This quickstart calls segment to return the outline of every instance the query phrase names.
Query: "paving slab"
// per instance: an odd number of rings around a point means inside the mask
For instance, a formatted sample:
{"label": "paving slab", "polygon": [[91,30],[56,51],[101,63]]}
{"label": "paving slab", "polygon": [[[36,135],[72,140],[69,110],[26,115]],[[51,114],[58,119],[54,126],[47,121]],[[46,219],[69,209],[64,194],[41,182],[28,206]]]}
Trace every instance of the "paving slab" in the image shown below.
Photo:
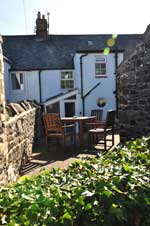
{"label": "paving slab", "polygon": [[[71,146],[66,148],[64,152],[61,146],[54,142],[47,145],[46,145],[44,140],[43,140],[34,147],[34,150],[30,162],[23,167],[22,171],[22,175],[33,176],[40,174],[41,172],[45,170],[49,170],[52,168],[67,168],[70,164],[76,160],[77,160],[88,157],[93,157],[97,155],[100,151],[104,151],[104,149],[103,145],[98,144],[94,146],[90,149],[85,148],[81,149],[78,146],[75,151]],[[120,143],[120,138],[118,134],[115,134],[115,146]],[[109,142],[108,145],[109,147]]]}

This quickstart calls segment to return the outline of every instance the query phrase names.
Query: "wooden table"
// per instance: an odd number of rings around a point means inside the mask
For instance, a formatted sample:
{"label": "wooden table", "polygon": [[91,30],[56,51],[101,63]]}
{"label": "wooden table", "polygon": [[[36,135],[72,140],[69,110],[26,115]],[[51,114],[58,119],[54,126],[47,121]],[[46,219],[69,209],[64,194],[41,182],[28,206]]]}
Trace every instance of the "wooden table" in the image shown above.
{"label": "wooden table", "polygon": [[75,117],[62,117],[61,119],[63,123],[78,123],[79,125],[79,141],[81,146],[83,146],[84,142],[83,137],[83,124],[84,122],[88,122],[91,121],[91,120],[96,118],[96,116],[83,116],[79,117],[73,116]]}

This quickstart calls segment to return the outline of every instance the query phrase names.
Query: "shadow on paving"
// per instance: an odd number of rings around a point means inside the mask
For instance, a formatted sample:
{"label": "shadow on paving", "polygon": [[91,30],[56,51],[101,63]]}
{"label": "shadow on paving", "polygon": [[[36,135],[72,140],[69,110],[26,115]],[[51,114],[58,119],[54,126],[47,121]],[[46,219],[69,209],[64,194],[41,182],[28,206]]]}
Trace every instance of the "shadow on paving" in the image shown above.
{"label": "shadow on paving", "polygon": [[[26,175],[33,176],[39,174],[41,171],[50,169],[51,168],[66,168],[74,161],[78,159],[80,159],[88,157],[93,157],[95,156],[102,151],[104,151],[102,146],[98,145],[94,146],[89,149],[88,149],[86,145],[83,149],[77,146],[71,145],[67,146],[65,150],[63,150],[62,146],[55,141],[49,141],[48,145],[45,144],[45,140],[46,139],[42,140],[34,147],[32,155],[30,162],[23,166],[21,171],[21,175]],[[119,143],[119,135],[115,135],[115,145]]]}

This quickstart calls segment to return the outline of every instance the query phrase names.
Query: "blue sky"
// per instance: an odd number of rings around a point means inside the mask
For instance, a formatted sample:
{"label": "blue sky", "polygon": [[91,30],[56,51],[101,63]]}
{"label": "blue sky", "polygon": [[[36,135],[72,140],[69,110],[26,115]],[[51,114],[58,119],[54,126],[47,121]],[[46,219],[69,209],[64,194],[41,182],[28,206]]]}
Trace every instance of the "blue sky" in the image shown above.
{"label": "blue sky", "polygon": [[0,0],[0,33],[3,35],[32,34],[34,34],[34,29],[37,11],[42,11],[40,12],[45,15],[48,10],[50,13],[50,33],[53,34],[102,34],[108,33],[112,34],[135,33],[143,33],[150,22],[150,15],[149,11],[150,7],[150,0]]}

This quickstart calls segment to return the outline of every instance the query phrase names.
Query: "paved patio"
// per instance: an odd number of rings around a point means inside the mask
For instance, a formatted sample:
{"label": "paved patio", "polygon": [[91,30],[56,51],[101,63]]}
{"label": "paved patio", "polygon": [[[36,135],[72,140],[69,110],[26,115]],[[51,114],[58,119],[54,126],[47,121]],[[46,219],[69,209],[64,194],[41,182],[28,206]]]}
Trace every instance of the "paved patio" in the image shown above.
{"label": "paved patio", "polygon": [[[41,171],[50,169],[51,168],[67,168],[69,164],[71,164],[73,161],[92,156],[96,156],[99,152],[104,151],[103,149],[103,145],[97,145],[89,150],[87,147],[83,148],[82,149],[78,147],[77,146],[75,150],[73,150],[74,148],[70,146],[71,147],[66,148],[65,152],[63,151],[61,145],[59,145],[55,142],[49,142],[48,147],[45,143],[45,139],[43,139],[35,146],[33,152],[31,161],[23,167],[22,171],[22,175],[34,176],[39,174]],[[120,142],[120,138],[118,134],[115,134],[115,146]]]}

